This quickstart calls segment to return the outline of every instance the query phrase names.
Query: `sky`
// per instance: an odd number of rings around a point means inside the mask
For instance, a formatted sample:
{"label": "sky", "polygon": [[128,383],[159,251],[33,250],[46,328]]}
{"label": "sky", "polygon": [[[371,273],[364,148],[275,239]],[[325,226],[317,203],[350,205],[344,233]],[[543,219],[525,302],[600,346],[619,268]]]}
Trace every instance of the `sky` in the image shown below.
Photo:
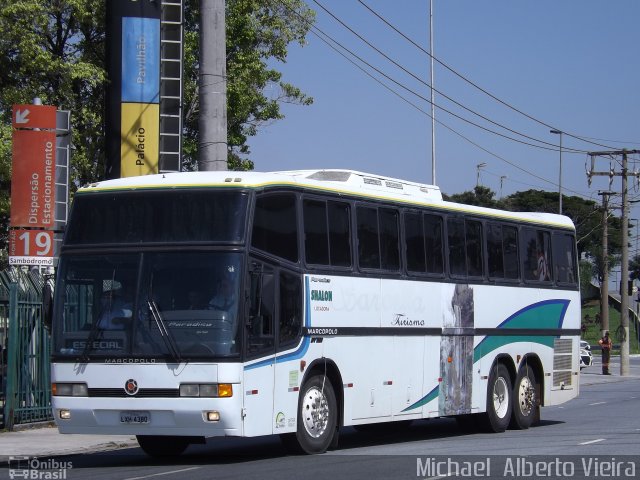
{"label": "sky", "polygon": [[[587,152],[640,148],[640,74],[640,47],[637,24],[640,14],[639,0],[433,0],[433,51],[436,58],[461,75],[509,105],[542,122],[538,123],[497,102],[437,63],[434,68],[435,104],[484,127],[521,140],[515,142],[478,128],[436,107],[435,151],[436,184],[448,195],[473,189],[477,181],[493,190],[497,197],[532,188],[558,192],[560,158],[559,135],[550,134],[550,127],[562,131],[562,192],[601,202],[598,191],[610,189],[608,178],[595,176],[590,188],[586,177]],[[351,169],[424,183],[432,183],[431,131],[430,104],[430,61],[428,55],[400,36],[356,0],[317,0],[340,20],[412,74],[407,73],[376,52],[334,19],[313,0],[306,1],[317,14],[315,27],[422,98],[406,90],[361,63],[362,67],[415,105],[413,107],[357,68],[310,32],[305,46],[291,45],[286,63],[271,64],[283,73],[283,79],[314,98],[313,106],[282,105],[285,118],[262,127],[258,135],[250,140],[251,155],[256,171],[334,168]],[[421,47],[429,52],[429,0],[362,0],[367,5]],[[500,125],[551,145],[528,139],[490,123],[457,105],[443,95]],[[596,171],[608,170],[610,161],[602,158],[596,162]],[[640,155],[631,155],[629,169],[640,169]],[[640,198],[640,191],[630,179],[630,194]],[[621,190],[621,177],[615,177],[611,190]],[[590,138],[600,146],[575,139],[571,135]],[[640,219],[640,207],[634,207],[629,217]],[[532,143],[549,149],[536,148],[520,142]]]}

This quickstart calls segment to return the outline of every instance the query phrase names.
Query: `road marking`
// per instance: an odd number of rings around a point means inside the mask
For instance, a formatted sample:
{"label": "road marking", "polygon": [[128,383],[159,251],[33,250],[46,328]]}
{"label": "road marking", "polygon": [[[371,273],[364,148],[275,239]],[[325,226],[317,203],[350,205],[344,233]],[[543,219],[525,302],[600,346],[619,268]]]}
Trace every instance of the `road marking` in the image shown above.
{"label": "road marking", "polygon": [[606,440],[603,438],[599,438],[601,439],[598,439],[581,443],[578,445],[585,445],[592,444],[604,441]]}
{"label": "road marking", "polygon": [[604,402],[598,402],[589,404],[588,406],[592,406],[599,405],[607,403],[603,401]]}
{"label": "road marking", "polygon": [[124,480],[138,480],[150,478],[160,476],[175,474],[193,470],[201,468],[202,467],[191,467],[189,468],[171,471],[157,473],[144,476],[135,477],[131,477]]}

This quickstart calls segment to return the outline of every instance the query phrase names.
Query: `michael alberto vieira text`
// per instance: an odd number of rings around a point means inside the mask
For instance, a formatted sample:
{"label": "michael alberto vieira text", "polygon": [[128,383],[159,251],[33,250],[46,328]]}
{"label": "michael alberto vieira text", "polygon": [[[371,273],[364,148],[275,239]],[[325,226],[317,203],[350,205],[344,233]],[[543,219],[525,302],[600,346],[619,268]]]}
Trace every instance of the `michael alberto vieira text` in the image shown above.
{"label": "michael alberto vieira text", "polygon": [[[500,466],[504,459],[504,467],[500,469],[503,477],[508,478],[533,477],[549,477],[553,478],[572,477],[577,473],[589,477],[600,478],[604,477],[635,478],[636,470],[636,461],[624,460],[618,460],[614,457],[606,459],[600,459],[596,457],[583,457],[579,459],[564,460],[557,457],[548,460],[530,459],[523,457],[507,457],[499,459]],[[437,477],[491,477],[491,458],[488,457],[474,461],[458,461],[451,458],[443,459],[429,458],[417,458],[417,476],[426,478]]]}

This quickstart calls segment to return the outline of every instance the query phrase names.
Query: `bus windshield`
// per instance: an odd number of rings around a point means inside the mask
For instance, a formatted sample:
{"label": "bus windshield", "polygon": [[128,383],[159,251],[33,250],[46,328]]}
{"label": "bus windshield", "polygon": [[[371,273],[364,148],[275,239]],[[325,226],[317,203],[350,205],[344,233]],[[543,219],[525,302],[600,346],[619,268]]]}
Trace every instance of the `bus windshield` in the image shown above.
{"label": "bus windshield", "polygon": [[165,358],[175,361],[202,358],[206,359],[238,356],[240,351],[238,320],[238,305],[241,254],[221,252],[145,252],[133,253],[76,255],[61,259],[60,276],[57,291],[54,354],[63,357],[87,360],[91,358],[120,361],[130,358]]}
{"label": "bus windshield", "polygon": [[248,201],[248,194],[237,191],[203,190],[175,190],[151,191],[141,190],[132,192],[101,192],[77,195],[73,202],[72,218],[65,236],[65,245],[76,246],[95,244],[115,244],[119,246],[124,244],[179,243],[238,243],[243,242]]}

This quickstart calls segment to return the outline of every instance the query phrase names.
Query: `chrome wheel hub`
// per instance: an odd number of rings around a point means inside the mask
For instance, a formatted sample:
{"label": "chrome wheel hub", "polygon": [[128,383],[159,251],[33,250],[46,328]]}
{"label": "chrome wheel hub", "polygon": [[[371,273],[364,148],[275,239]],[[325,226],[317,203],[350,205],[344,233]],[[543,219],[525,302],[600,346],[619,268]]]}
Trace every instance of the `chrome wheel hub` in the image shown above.
{"label": "chrome wheel hub", "polygon": [[494,410],[496,414],[499,418],[504,418],[507,414],[509,402],[509,394],[506,381],[503,377],[499,377],[496,381],[493,388],[493,404]]}
{"label": "chrome wheel hub", "polygon": [[535,405],[535,388],[531,381],[529,377],[523,377],[520,382],[518,393],[518,400],[519,406],[521,413],[525,416],[529,416],[531,412]]}
{"label": "chrome wheel hub", "polygon": [[312,438],[318,438],[326,431],[329,419],[329,409],[326,397],[322,391],[315,387],[311,387],[306,393],[303,399],[302,406],[302,418],[305,430]]}

